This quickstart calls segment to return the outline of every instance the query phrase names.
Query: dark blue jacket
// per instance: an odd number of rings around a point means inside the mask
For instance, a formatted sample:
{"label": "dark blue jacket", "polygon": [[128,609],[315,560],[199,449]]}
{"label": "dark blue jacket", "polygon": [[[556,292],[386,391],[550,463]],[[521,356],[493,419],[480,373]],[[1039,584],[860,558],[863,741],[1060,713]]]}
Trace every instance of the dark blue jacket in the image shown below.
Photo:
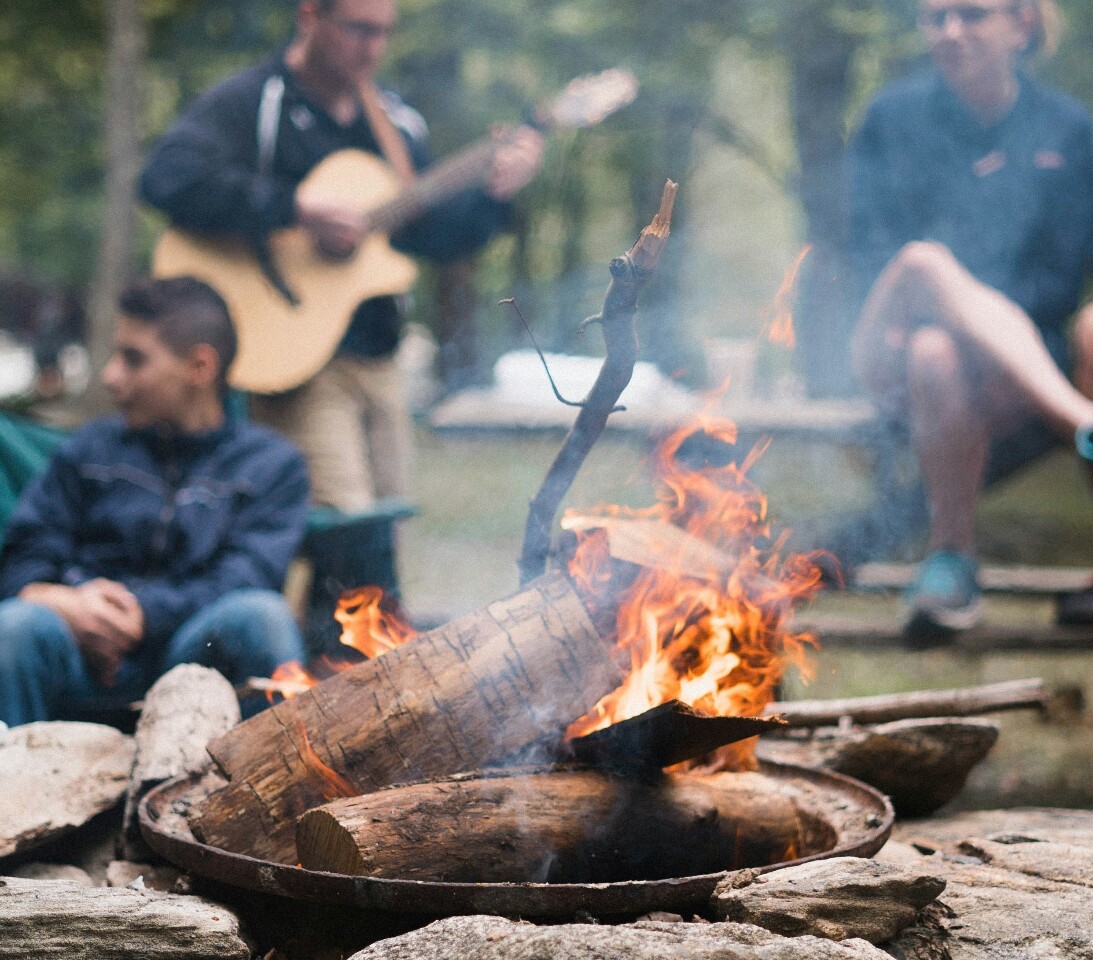
{"label": "dark blue jacket", "polygon": [[[235,75],[202,94],[153,146],[140,179],[142,199],[166,213],[174,225],[192,231],[254,239],[294,223],[294,195],[297,186],[320,161],[336,150],[352,148],[379,155],[381,151],[367,122],[361,117],[347,126],[340,125],[299,86],[278,56]],[[467,256],[481,248],[508,219],[512,205],[496,201],[479,188],[471,188],[436,206],[391,238],[395,248],[439,263]],[[340,350],[355,355],[382,356],[392,353],[398,344],[399,320],[394,297],[378,297],[359,308]],[[273,157],[267,176],[260,173],[257,121],[264,84],[275,74],[285,82]],[[406,140],[413,165],[420,170],[429,164],[428,132],[422,117],[391,93],[384,93],[387,112]]]}
{"label": "dark blue jacket", "polygon": [[11,519],[0,558],[0,597],[13,596],[29,582],[50,582],[76,585],[101,576],[125,584],[138,599],[145,617],[144,649],[160,648],[192,613],[238,587],[280,589],[303,535],[308,506],[308,485],[305,464],[296,449],[272,430],[248,422],[230,422],[208,433],[164,437],[151,430],[128,430],[118,416],[88,423],[65,442],[45,470],[25,491]]}
{"label": "dark blue jacket", "polygon": [[1079,303],[1093,224],[1093,135],[1087,111],[1073,99],[1021,75],[1016,104],[1002,121],[986,129],[974,119],[933,70],[890,85],[870,105],[849,149],[850,244],[859,296],[863,297],[885,264],[905,244],[916,239],[943,242],[974,276],[1013,299],[1030,315],[1056,353],[1062,340],[1062,327]]}

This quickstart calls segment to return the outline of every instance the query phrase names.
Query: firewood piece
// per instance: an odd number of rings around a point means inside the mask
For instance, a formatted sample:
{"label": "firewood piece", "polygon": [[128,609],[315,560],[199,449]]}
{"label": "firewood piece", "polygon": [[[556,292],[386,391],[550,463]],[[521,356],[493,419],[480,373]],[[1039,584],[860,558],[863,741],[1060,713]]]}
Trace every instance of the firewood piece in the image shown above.
{"label": "firewood piece", "polygon": [[622,680],[609,641],[600,637],[567,578],[553,573],[515,595],[417,637],[398,648],[328,679],[306,693],[257,715],[211,743],[208,750],[231,783],[211,795],[189,818],[194,833],[205,843],[265,859],[295,864],[294,832],[296,816],[326,801],[404,783],[485,767],[541,741],[554,749],[573,718],[582,715]]}
{"label": "firewood piece", "polygon": [[34,881],[54,881],[61,880],[75,882],[82,886],[94,887],[95,883],[92,877],[84,869],[68,864],[60,864],[36,861],[32,861],[4,871],[6,875]]}
{"label": "firewood piece", "polygon": [[761,866],[795,856],[801,845],[801,821],[791,800],[747,789],[724,789],[689,775],[663,775],[641,782],[587,769],[452,779],[405,786],[333,802],[305,813],[297,823],[297,847],[302,865],[310,869],[376,877],[453,882],[605,882],[654,879],[710,873],[747,866]]}
{"label": "firewood piece", "polygon": [[645,567],[660,569],[704,580],[719,580],[735,566],[735,559],[710,543],[666,521],[642,518],[583,516],[567,516],[563,523],[564,528],[571,531],[604,530],[607,536],[609,554],[613,559]]}
{"label": "firewood piece", "polygon": [[450,917],[408,934],[383,940],[353,955],[348,960],[466,960],[527,960],[550,957],[571,960],[705,960],[720,958],[730,960],[891,960],[891,956],[862,940],[839,943],[812,937],[787,938],[750,926],[731,923],[680,923],[653,921],[614,925],[573,924],[542,926],[490,916]]}
{"label": "firewood piece", "polygon": [[601,326],[606,347],[604,363],[557,455],[537,492],[530,502],[521,554],[518,563],[521,585],[543,574],[550,550],[551,532],[557,510],[589,452],[601,434],[623,391],[631,380],[639,349],[634,320],[640,291],[655,269],[669,236],[677,185],[670,180],[665,183],[659,210],[627,253],[611,261],[610,270],[612,277],[599,315],[594,318]]}
{"label": "firewood piece", "polygon": [[96,724],[68,722],[39,722],[12,728],[0,736],[0,858],[31,849],[78,828],[100,813],[115,806],[123,797],[134,754],[134,740],[111,727]]}
{"label": "firewood piece", "polygon": [[926,816],[958,795],[973,767],[983,759],[997,740],[999,729],[993,722],[979,718],[930,718],[897,721],[876,726],[822,729],[810,740],[763,741],[757,751],[764,759],[803,766],[830,769],[862,780],[889,796],[897,815],[904,817]]}
{"label": "firewood piece", "polygon": [[717,717],[675,700],[655,707],[636,717],[621,721],[572,741],[570,747],[574,759],[582,763],[623,773],[631,773],[662,768],[704,755],[722,746],[776,729],[785,724],[778,718],[734,717]]}
{"label": "firewood piece", "polygon": [[833,940],[861,938],[875,944],[885,942],[911,924],[922,907],[936,899],[946,886],[943,879],[883,863],[852,857],[840,857],[806,863],[755,877],[740,885],[734,876],[725,879],[715,890],[711,902],[715,916],[723,920],[753,924],[786,936],[812,935]]}
{"label": "firewood piece", "polygon": [[197,772],[211,764],[206,748],[210,740],[228,731],[241,721],[239,703],[231,684],[218,671],[196,664],[181,664],[161,676],[147,693],[135,733],[136,753],[130,777],[124,816],[122,841],[124,858],[139,862],[153,857],[140,835],[136,813],[139,802],[152,787],[180,774]]}
{"label": "firewood piece", "polygon": [[7,960],[38,960],[49,955],[77,960],[249,960],[252,952],[240,934],[239,920],[224,906],[193,897],[185,897],[114,888],[89,888],[70,881],[38,881],[0,877],[0,954]]}
{"label": "firewood piece", "polygon": [[933,691],[922,691],[836,700],[789,701],[770,704],[764,714],[781,716],[790,727],[816,727],[836,725],[845,717],[858,724],[881,723],[903,719],[930,717],[960,717],[999,711],[1032,708],[1043,709],[1052,698],[1042,679],[1031,678],[964,688]]}

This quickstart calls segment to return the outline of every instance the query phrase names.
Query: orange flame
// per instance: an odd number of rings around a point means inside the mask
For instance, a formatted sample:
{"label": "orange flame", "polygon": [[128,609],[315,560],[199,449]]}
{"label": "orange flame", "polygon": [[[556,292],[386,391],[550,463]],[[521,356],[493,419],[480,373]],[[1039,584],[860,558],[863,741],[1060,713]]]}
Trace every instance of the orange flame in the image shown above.
{"label": "orange flame", "polygon": [[321,794],[326,801],[359,795],[361,791],[339,773],[322,761],[311,745],[302,716],[297,711],[292,717],[293,741],[299,753],[301,760],[312,779],[321,785]]}
{"label": "orange flame", "polygon": [[796,337],[793,316],[793,304],[799,272],[804,261],[811,250],[811,245],[806,245],[800,252],[794,262],[786,272],[770,307],[770,318],[764,333],[768,341],[791,350],[796,347]]}
{"label": "orange flame", "polygon": [[373,586],[365,586],[343,593],[334,614],[335,619],[342,625],[341,643],[356,650],[370,659],[397,647],[417,635],[416,631],[393,613],[383,608],[384,594],[380,588]]}
{"label": "orange flame", "polygon": [[[653,470],[661,488],[658,505],[641,511],[607,506],[596,511],[602,515],[661,520],[720,550],[725,562],[705,578],[694,572],[645,567],[619,598],[616,622],[619,650],[629,657],[632,669],[622,685],[569,727],[567,736],[580,736],[641,713],[674,698],[715,715],[756,716],[771,702],[788,665],[794,664],[808,676],[807,650],[817,645],[814,636],[789,630],[794,604],[815,595],[821,584],[821,572],[810,556],[795,555],[782,559],[786,536],[771,541],[766,500],[746,475],[767,447],[755,447],[742,462],[688,469],[679,456],[685,443],[715,442],[721,449],[736,442],[737,432],[733,423],[709,414],[670,435],[654,454]],[[578,531],[578,546],[568,570],[577,586],[595,596],[603,594],[611,582],[608,537],[603,530],[583,531],[585,524],[569,512],[562,525]],[[750,746],[734,745],[718,764],[739,768],[753,765]]]}
{"label": "orange flame", "polygon": [[[390,609],[396,603],[379,588],[374,586],[365,586],[344,592],[333,615],[343,627],[340,642],[369,658],[373,658],[397,647],[416,636],[417,632]],[[279,699],[290,699],[319,683],[320,679],[295,660],[277,667],[269,681],[260,684],[271,703]],[[328,674],[344,670],[354,664],[323,658],[322,665]]]}

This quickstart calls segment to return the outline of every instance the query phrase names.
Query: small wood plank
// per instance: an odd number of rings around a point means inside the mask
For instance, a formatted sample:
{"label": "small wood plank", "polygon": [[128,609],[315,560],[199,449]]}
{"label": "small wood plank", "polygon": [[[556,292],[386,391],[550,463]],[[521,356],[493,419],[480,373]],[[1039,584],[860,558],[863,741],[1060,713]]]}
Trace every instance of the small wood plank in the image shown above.
{"label": "small wood plank", "polygon": [[[1077,591],[1093,585],[1093,573],[1087,568],[1015,565],[1011,566],[983,566],[979,573],[980,584],[984,591],[1036,595],[1052,595]],[[903,590],[909,585],[918,569],[917,565],[900,563],[870,562],[857,567],[851,575],[849,586],[857,590]]]}
{"label": "small wood plank", "polygon": [[704,755],[720,747],[785,726],[784,721],[774,717],[721,717],[708,714],[674,699],[642,714],[573,740],[570,746],[576,761],[622,773],[631,774],[662,768]]}

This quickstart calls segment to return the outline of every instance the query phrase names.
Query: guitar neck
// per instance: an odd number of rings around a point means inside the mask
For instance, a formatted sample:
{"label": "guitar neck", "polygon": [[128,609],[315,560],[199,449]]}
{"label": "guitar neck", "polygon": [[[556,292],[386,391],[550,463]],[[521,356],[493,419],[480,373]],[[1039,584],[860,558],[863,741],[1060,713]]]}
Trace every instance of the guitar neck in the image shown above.
{"label": "guitar neck", "polygon": [[431,207],[471,186],[484,182],[497,142],[491,137],[482,140],[430,168],[391,200],[369,212],[369,221],[373,229],[389,234],[415,219]]}

